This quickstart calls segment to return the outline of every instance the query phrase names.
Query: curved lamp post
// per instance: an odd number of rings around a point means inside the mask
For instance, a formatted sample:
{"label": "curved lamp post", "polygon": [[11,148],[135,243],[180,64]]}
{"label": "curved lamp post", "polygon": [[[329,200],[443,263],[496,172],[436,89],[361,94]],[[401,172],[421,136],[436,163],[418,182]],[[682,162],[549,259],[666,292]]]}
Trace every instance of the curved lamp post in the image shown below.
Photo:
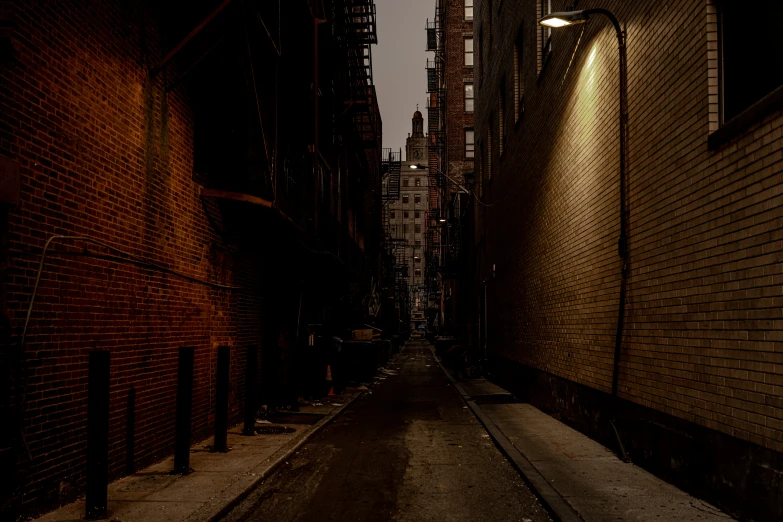
{"label": "curved lamp post", "polygon": [[[628,120],[626,33],[622,29],[618,20],[613,13],[605,9],[595,8],[583,10],[550,13],[539,20],[538,24],[546,27],[557,28],[580,24],[587,22],[592,14],[603,15],[609,18],[615,29],[618,41],[620,78],[620,207],[620,234],[618,242],[618,252],[623,261],[621,276],[621,282],[619,312],[615,343],[614,360],[612,384],[612,412],[614,417],[618,386],[618,373],[624,323],[629,251],[628,244],[626,199]],[[618,442],[623,460],[629,460],[621,441],[613,420],[611,424]]]}

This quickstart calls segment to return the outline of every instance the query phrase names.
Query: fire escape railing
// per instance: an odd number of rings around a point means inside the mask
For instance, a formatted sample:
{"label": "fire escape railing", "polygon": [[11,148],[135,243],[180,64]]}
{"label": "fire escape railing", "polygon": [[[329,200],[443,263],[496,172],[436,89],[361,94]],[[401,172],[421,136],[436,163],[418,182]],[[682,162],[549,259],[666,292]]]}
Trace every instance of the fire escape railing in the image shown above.
{"label": "fire escape railing", "polygon": [[429,208],[425,241],[425,270],[427,301],[438,298],[440,293],[439,274],[444,262],[442,233],[445,229],[442,212],[446,190],[444,173],[446,157],[446,135],[445,128],[446,106],[445,69],[445,41],[444,24],[445,12],[438,1],[434,20],[426,23],[426,50],[435,53],[433,59],[428,59],[426,64],[427,76],[428,103],[429,161],[428,192]]}

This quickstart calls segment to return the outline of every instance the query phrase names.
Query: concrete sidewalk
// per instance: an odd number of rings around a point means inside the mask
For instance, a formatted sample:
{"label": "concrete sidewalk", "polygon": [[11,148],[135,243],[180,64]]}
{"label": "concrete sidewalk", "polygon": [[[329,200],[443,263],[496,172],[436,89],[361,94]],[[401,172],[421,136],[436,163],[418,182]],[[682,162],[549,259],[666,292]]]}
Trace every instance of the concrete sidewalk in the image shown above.
{"label": "concrete sidewalk", "polygon": [[[529,404],[520,403],[507,391],[483,379],[456,381],[452,379],[453,384],[460,392],[470,408],[484,425],[497,444],[525,477],[556,518],[564,522],[633,521],[725,521],[733,519],[716,508],[686,493],[637,466],[622,462],[612,451]],[[449,372],[441,366],[450,378]]]}
{"label": "concrete sidewalk", "polygon": [[[257,424],[257,429],[284,428],[285,433],[242,436],[242,424],[230,428],[228,435],[229,453],[210,453],[211,438],[191,448],[191,467],[194,471],[188,475],[172,475],[173,457],[111,483],[108,492],[109,520],[125,522],[204,522],[218,519],[255,487],[319,430],[330,422],[362,393],[345,393],[331,398],[321,406],[302,406],[300,413],[311,414],[305,421],[320,419],[313,424],[288,423],[284,424]],[[84,498],[38,518],[40,522],[72,522],[84,520],[85,512]]]}

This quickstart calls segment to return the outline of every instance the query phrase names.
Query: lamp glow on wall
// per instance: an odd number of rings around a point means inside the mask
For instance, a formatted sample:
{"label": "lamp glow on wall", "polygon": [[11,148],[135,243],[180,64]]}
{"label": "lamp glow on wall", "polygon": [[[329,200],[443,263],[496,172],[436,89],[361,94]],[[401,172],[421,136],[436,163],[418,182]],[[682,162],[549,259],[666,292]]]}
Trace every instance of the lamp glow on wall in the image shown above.
{"label": "lamp glow on wall", "polygon": [[[539,25],[552,28],[559,28],[582,24],[590,20],[591,15],[603,15],[609,18],[615,29],[618,41],[619,59],[619,106],[620,126],[619,130],[620,152],[620,234],[618,242],[618,252],[623,261],[621,280],[619,311],[615,343],[613,375],[612,385],[613,417],[616,410],[615,404],[618,390],[618,373],[624,321],[627,283],[629,250],[628,245],[627,220],[628,215],[626,203],[628,120],[627,81],[627,63],[626,34],[615,15],[606,9],[597,8],[591,9],[550,13],[537,21]],[[617,438],[621,455],[624,461],[629,460],[621,441],[613,419],[611,424]]]}

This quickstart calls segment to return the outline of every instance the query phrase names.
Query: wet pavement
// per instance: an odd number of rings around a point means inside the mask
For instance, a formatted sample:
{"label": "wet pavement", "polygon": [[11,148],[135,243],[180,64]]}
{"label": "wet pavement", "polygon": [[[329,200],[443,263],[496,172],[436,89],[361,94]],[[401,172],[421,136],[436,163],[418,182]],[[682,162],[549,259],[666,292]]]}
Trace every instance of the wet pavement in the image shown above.
{"label": "wet pavement", "polygon": [[389,366],[398,375],[387,375],[372,391],[356,401],[288,460],[277,472],[258,487],[223,520],[235,521],[383,521],[550,521],[550,517],[517,473],[499,451],[434,360],[425,341],[410,342]]}

